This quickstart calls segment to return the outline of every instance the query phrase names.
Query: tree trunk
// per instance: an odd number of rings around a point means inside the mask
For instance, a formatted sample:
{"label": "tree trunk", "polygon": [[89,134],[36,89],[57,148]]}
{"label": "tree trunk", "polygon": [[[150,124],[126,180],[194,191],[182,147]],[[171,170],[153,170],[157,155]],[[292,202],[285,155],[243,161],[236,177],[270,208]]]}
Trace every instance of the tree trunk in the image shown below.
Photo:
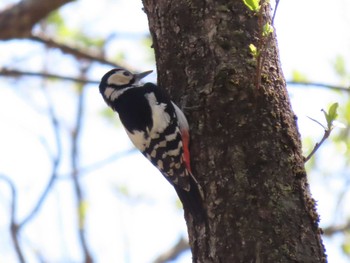
{"label": "tree trunk", "polygon": [[[261,74],[257,73],[257,64],[248,47],[252,44],[258,45],[261,34],[259,18],[243,4],[243,0],[219,1],[179,0],[173,1],[143,0],[148,19],[157,61],[159,85],[168,90],[172,97],[184,110],[190,123],[192,168],[205,193],[205,202],[207,221],[205,225],[187,220],[190,243],[194,262],[325,262],[326,258],[318,224],[318,216],[315,210],[314,201],[310,196],[301,149],[300,137],[296,125],[296,117],[292,111],[279,61],[275,35],[272,35],[266,51],[266,58]],[[262,19],[270,21],[270,14],[264,9]],[[261,83],[256,85],[257,74]]]}

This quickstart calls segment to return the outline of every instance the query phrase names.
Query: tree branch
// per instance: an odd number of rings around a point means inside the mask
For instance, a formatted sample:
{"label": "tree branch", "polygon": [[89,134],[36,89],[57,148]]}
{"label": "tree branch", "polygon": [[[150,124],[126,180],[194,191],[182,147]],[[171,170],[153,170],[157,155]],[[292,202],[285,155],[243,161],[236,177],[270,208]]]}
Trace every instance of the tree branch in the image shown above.
{"label": "tree branch", "polygon": [[70,81],[82,84],[87,84],[85,83],[94,84],[99,84],[100,82],[101,81],[93,80],[89,80],[81,78],[64,76],[56,74],[54,74],[43,72],[33,72],[16,70],[4,68],[0,68],[0,76],[10,76],[14,77],[27,76],[36,77],[47,78],[58,79],[66,81]]}
{"label": "tree branch", "polygon": [[[98,80],[84,79],[82,78],[65,76],[57,74],[42,72],[36,72],[24,71],[13,69],[11,69],[3,67],[4,68],[0,68],[0,76],[12,76],[16,77],[21,76],[27,76],[36,77],[49,78],[58,79],[66,81],[70,81],[83,84],[98,84],[101,82]],[[338,86],[325,83],[313,82],[288,81],[286,82],[288,85],[303,86],[314,86],[320,88],[332,89],[341,91],[350,92],[350,87]],[[114,65],[112,64],[111,64],[108,61],[104,64]]]}
{"label": "tree branch", "polygon": [[0,180],[2,180],[7,183],[10,187],[11,191],[11,199],[10,220],[10,231],[12,239],[19,262],[24,263],[25,261],[20,244],[18,238],[19,229],[19,225],[16,222],[16,217],[15,219],[16,213],[16,209],[17,195],[15,186],[11,179],[3,175],[0,175]]}
{"label": "tree branch", "polygon": [[22,0],[17,4],[10,7],[4,10],[0,14],[0,40],[7,40],[17,38],[25,38],[31,36],[31,31],[34,25],[53,11],[65,4],[73,0],[52,0],[48,1],[36,0]]}
{"label": "tree branch", "polygon": [[[83,177],[82,176],[100,168],[106,165],[111,163],[116,160],[127,156],[131,154],[137,153],[139,152],[136,148],[132,148],[130,149],[125,151],[116,153],[106,158],[91,164],[84,167],[81,167],[75,172],[79,174],[79,177]],[[58,177],[58,179],[62,180],[71,179],[71,173],[67,174],[63,174]]]}
{"label": "tree branch", "polygon": [[52,187],[54,183],[57,178],[57,171],[62,158],[62,148],[59,130],[59,123],[56,115],[53,108],[53,104],[45,89],[43,89],[45,95],[48,102],[48,108],[49,118],[50,118],[53,129],[56,146],[57,151],[56,155],[52,158],[52,163],[53,165],[51,175],[48,183],[43,192],[39,198],[38,201],[33,209],[23,220],[19,225],[19,228],[23,227],[27,222],[28,222],[37,214],[46,198]]}
{"label": "tree branch", "polygon": [[273,10],[272,20],[271,18],[272,22],[271,24],[274,25],[274,21],[276,16],[277,10],[279,4],[279,0],[276,0],[275,3],[274,12]]}
{"label": "tree branch", "polygon": [[[81,83],[78,88],[79,95],[78,96],[78,101],[76,117],[75,124],[74,128],[71,134],[71,144],[72,142],[71,151],[71,157],[72,175],[71,173],[74,188],[77,201],[77,212],[79,231],[79,237],[81,245],[83,250],[85,263],[92,263],[93,260],[89,251],[85,237],[85,224],[86,202],[84,199],[83,193],[79,182],[78,163],[79,154],[78,147],[78,139],[80,134],[81,128],[82,119],[84,111],[84,105],[85,91],[84,87]],[[84,78],[87,68],[82,69],[82,77]]]}
{"label": "tree branch", "polygon": [[304,163],[305,163],[310,160],[310,159],[316,152],[329,136],[331,132],[332,131],[328,129],[326,130],[325,130],[324,134],[320,142],[315,144],[314,148],[313,149],[309,155],[305,158],[304,159]]}
{"label": "tree branch", "polygon": [[160,255],[154,262],[155,263],[164,263],[175,260],[179,255],[185,251],[190,249],[190,247],[187,240],[185,240],[182,236],[179,241],[175,244],[175,246],[171,248],[167,251]]}
{"label": "tree branch", "polygon": [[326,228],[323,229],[323,234],[327,236],[330,236],[334,234],[339,232],[343,232],[349,230],[350,230],[350,222],[349,220],[346,224],[342,225],[334,226],[330,226]]}
{"label": "tree branch", "polygon": [[59,43],[55,41],[52,39],[39,35],[32,35],[27,38],[31,40],[42,43],[48,47],[60,49],[63,53],[69,54],[74,56],[79,59],[84,59],[93,61],[119,68],[121,67],[124,68],[130,68],[129,66],[125,65],[117,64],[113,62],[107,60],[102,56],[91,50],[85,50],[83,51],[77,48],[72,47],[65,44]]}
{"label": "tree branch", "polygon": [[337,86],[328,84],[315,82],[297,81],[287,81],[287,84],[290,85],[307,86],[315,86],[315,87],[331,89],[342,91],[350,92],[350,87]]}

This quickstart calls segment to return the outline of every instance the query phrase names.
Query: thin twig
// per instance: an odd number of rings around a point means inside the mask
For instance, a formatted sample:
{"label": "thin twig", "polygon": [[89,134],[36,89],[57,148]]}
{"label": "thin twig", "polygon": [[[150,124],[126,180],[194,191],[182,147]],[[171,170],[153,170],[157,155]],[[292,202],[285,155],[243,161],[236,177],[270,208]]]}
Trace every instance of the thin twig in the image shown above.
{"label": "thin twig", "polygon": [[[348,192],[350,185],[350,177],[345,175],[346,180],[345,181],[342,185],[342,189],[338,190],[341,192],[338,195],[336,202],[334,211],[335,211],[333,215],[335,219],[339,214],[340,209],[341,211],[341,204],[344,203],[344,200]],[[350,224],[350,220],[349,223]],[[349,226],[350,229],[350,225]]]}
{"label": "thin twig", "polygon": [[50,78],[63,80],[66,81],[70,81],[83,84],[89,83],[90,84],[99,84],[100,82],[101,81],[93,80],[89,80],[82,78],[72,77],[49,73],[43,72],[33,72],[16,70],[4,68],[0,68],[0,76],[16,76],[14,77],[21,76],[26,76],[37,77],[46,78],[50,79]]}
{"label": "thin twig", "polygon": [[275,0],[275,6],[272,18],[272,25],[274,25],[275,15],[276,17],[277,10],[279,3],[280,0]]}
{"label": "thin twig", "polygon": [[33,35],[28,38],[29,39],[38,42],[39,42],[49,47],[53,48],[57,48],[61,50],[64,53],[72,55],[79,59],[84,59],[103,64],[109,65],[113,67],[122,68],[130,68],[126,65],[118,64],[111,61],[109,61],[102,56],[101,56],[97,54],[93,54],[93,51],[89,50],[90,51],[82,51],[78,48],[74,48],[65,44],[59,43],[53,40],[43,36],[39,35]]}
{"label": "thin twig", "polygon": [[322,138],[320,142],[315,144],[315,147],[314,148],[308,156],[304,159],[304,163],[306,163],[316,152],[324,142],[329,136],[331,132],[331,129],[326,129]]}
{"label": "thin twig", "polygon": [[308,116],[307,116],[309,119],[313,121],[319,125],[325,130],[327,130],[327,129],[322,123],[315,119]]}
{"label": "thin twig", "polygon": [[[71,144],[72,142],[71,151],[71,155],[72,177],[75,193],[77,200],[77,212],[79,231],[79,239],[83,250],[85,263],[92,263],[93,260],[89,251],[85,237],[85,202],[82,190],[80,184],[79,180],[78,165],[79,154],[78,147],[78,141],[82,125],[82,119],[84,112],[84,104],[85,92],[84,86],[80,84],[78,91],[79,92],[78,97],[77,113],[76,116],[75,125],[71,135]],[[82,76],[84,76],[87,68],[82,70]]]}
{"label": "thin twig", "polygon": [[[36,77],[57,79],[65,81],[70,81],[83,84],[99,84],[100,82],[99,80],[83,79],[84,78],[64,76],[57,74],[42,72],[36,72],[24,71],[12,69],[4,68],[0,68],[0,76],[10,76],[19,77],[23,76]],[[337,86],[335,85],[324,83],[315,82],[297,81],[289,81],[285,82],[289,85],[302,86],[314,86],[314,87],[330,89],[341,91],[350,92],[350,87]]]}
{"label": "thin twig", "polygon": [[326,228],[323,229],[323,234],[327,236],[330,236],[334,234],[339,232],[343,232],[349,230],[350,228],[350,222],[349,220],[346,224],[342,225],[334,226],[330,226]]}
{"label": "thin twig", "polygon": [[2,175],[0,175],[0,180],[2,180],[8,184],[11,190],[11,198],[10,219],[10,231],[12,240],[19,262],[24,263],[25,263],[25,261],[21,247],[18,238],[19,229],[19,225],[16,222],[16,209],[17,195],[15,186],[11,179],[6,176]]}
{"label": "thin twig", "polygon": [[53,165],[51,175],[49,180],[43,192],[39,198],[35,206],[31,212],[25,217],[19,225],[19,228],[21,228],[37,214],[46,198],[52,187],[54,183],[57,178],[57,170],[62,158],[62,147],[60,135],[59,130],[60,129],[58,120],[53,108],[53,104],[50,98],[46,92],[44,88],[43,90],[44,92],[47,100],[49,117],[50,118],[53,129],[57,151],[55,156],[53,157],[52,162]]}
{"label": "thin twig", "polygon": [[154,260],[154,263],[164,263],[175,260],[178,256],[179,256],[185,251],[189,250],[190,248],[188,241],[186,241],[182,236],[177,243],[171,248],[170,249],[159,256],[158,256],[156,260]]}
{"label": "thin twig", "polygon": [[287,81],[287,84],[290,85],[307,86],[313,86],[321,88],[334,89],[334,90],[350,92],[350,87],[345,87],[328,84],[315,82],[297,81]]}
{"label": "thin twig", "polygon": [[[116,160],[131,154],[138,153],[140,152],[134,148],[129,149],[123,152],[119,152],[111,155],[112,156],[106,157],[106,158],[91,164],[84,167],[80,167],[80,168],[76,170],[76,172],[80,178],[84,175],[92,172],[93,171],[98,169]],[[58,177],[59,180],[71,179],[72,173],[67,173],[69,174],[63,174],[59,176]]]}

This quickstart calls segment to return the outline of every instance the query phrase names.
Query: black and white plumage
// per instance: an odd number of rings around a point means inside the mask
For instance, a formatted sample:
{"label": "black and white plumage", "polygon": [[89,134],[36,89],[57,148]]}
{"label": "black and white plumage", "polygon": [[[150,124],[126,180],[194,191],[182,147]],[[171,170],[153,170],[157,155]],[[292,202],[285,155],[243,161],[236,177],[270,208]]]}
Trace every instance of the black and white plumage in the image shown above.
{"label": "black and white plumage", "polygon": [[129,137],[133,143],[153,165],[157,167],[164,176],[174,187],[178,195],[184,206],[185,212],[189,211],[193,215],[199,217],[198,213],[203,213],[202,208],[202,194],[201,189],[191,172],[190,157],[188,148],[189,140],[189,126],[186,118],[182,111],[172,102],[166,92],[154,84],[150,83],[140,85],[138,81],[153,71],[147,71],[139,74],[135,74],[123,69],[112,69],[103,76],[99,87],[101,95],[105,101],[114,111],[118,112],[120,119]]}

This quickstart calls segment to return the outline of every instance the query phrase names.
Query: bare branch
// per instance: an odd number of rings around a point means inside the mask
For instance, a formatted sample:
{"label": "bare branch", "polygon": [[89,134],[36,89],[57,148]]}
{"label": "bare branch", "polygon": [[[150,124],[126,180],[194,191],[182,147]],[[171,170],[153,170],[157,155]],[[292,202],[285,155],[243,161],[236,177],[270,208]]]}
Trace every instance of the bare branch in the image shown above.
{"label": "bare branch", "polygon": [[48,183],[43,192],[39,198],[38,201],[33,209],[23,220],[19,225],[19,228],[23,227],[27,223],[37,214],[45,200],[52,187],[54,183],[57,178],[57,170],[62,158],[62,147],[60,135],[59,130],[60,129],[58,120],[53,108],[53,104],[45,89],[42,89],[45,95],[48,102],[48,109],[49,117],[51,121],[53,129],[55,140],[57,152],[55,156],[53,157],[52,162],[52,166],[53,164],[51,175]]}
{"label": "bare branch", "polygon": [[279,4],[279,0],[276,0],[275,3],[275,5],[273,15],[271,21],[272,19],[272,23],[270,24],[274,25],[275,15],[276,17],[277,9]]}
{"label": "bare branch", "polygon": [[[84,86],[80,83],[79,90],[78,101],[76,119],[74,128],[71,134],[71,144],[72,142],[71,151],[71,158],[72,174],[71,174],[77,200],[77,213],[79,229],[79,237],[81,245],[83,250],[85,263],[92,263],[93,260],[89,251],[85,237],[85,206],[85,202],[82,190],[80,184],[79,180],[78,165],[79,154],[78,147],[78,141],[82,125],[81,126],[84,110],[84,106],[85,92]],[[84,78],[87,68],[82,69],[82,77]]]}
{"label": "bare branch", "polygon": [[117,64],[113,62],[107,60],[102,56],[91,50],[83,50],[69,46],[65,44],[59,43],[53,40],[43,36],[39,35],[31,35],[28,39],[39,42],[47,46],[48,47],[60,49],[63,53],[69,54],[74,56],[78,59],[84,59],[101,63],[102,64],[111,65],[109,66],[120,68],[120,67],[125,68],[130,68],[129,66],[125,65]]}
{"label": "bare branch", "polygon": [[[73,77],[65,76],[57,74],[42,72],[36,72],[24,71],[12,69],[4,68],[0,68],[0,76],[12,76],[16,77],[21,76],[27,76],[47,78],[58,79],[66,81],[70,81],[83,84],[98,84],[101,82],[98,80],[85,79],[77,77]],[[337,86],[329,84],[316,82],[310,82],[288,81],[286,82],[288,85],[305,86],[314,86],[314,87],[330,89],[348,92],[350,92],[350,87]]]}
{"label": "bare branch", "polygon": [[330,129],[326,129],[322,138],[320,142],[315,144],[315,147],[314,148],[308,156],[304,159],[304,163],[306,163],[316,152],[324,142],[329,136],[332,130]]}
{"label": "bare branch", "polygon": [[322,88],[337,90],[342,91],[350,92],[350,87],[346,87],[338,86],[322,83],[315,82],[297,81],[287,81],[287,84],[290,85],[308,86],[312,86]]}
{"label": "bare branch", "polygon": [[190,247],[187,241],[182,237],[181,237],[179,241],[175,244],[176,245],[158,257],[154,262],[155,263],[165,263],[174,260],[182,253],[190,248]]}
{"label": "bare branch", "polygon": [[7,40],[15,38],[24,38],[30,36],[33,26],[38,22],[45,17],[51,12],[55,10],[65,4],[73,0],[52,0],[48,1],[36,0],[22,0],[17,4],[10,7],[4,10],[0,14],[0,40]]}
{"label": "bare branch", "polygon": [[16,213],[16,209],[17,195],[15,186],[11,179],[3,175],[0,175],[0,180],[2,180],[7,183],[10,187],[11,191],[11,199],[10,220],[10,230],[12,239],[19,262],[24,263],[25,261],[20,244],[18,238],[19,227],[17,223],[16,222],[16,217],[15,219]]}
{"label": "bare branch", "polygon": [[99,84],[100,82],[101,81],[93,80],[89,80],[81,78],[64,76],[56,74],[54,74],[43,72],[33,72],[16,70],[4,68],[0,68],[0,76],[11,76],[15,77],[24,76],[28,76],[46,78],[58,79],[66,81],[70,81],[83,84],[89,83],[90,84]]}
{"label": "bare branch", "polygon": [[327,236],[330,236],[336,233],[342,232],[350,230],[350,222],[349,220],[346,224],[342,225],[334,226],[330,226],[326,228],[323,229],[323,234]]}
{"label": "bare branch", "polygon": [[[79,168],[76,172],[79,176],[80,177],[91,172],[100,168],[120,158],[125,157],[130,154],[139,153],[139,151],[135,148],[131,148],[131,149],[121,152],[116,153],[106,158],[91,164],[84,167]],[[56,179],[62,180],[67,179],[71,179],[71,173],[67,174],[63,174],[61,175]]]}

